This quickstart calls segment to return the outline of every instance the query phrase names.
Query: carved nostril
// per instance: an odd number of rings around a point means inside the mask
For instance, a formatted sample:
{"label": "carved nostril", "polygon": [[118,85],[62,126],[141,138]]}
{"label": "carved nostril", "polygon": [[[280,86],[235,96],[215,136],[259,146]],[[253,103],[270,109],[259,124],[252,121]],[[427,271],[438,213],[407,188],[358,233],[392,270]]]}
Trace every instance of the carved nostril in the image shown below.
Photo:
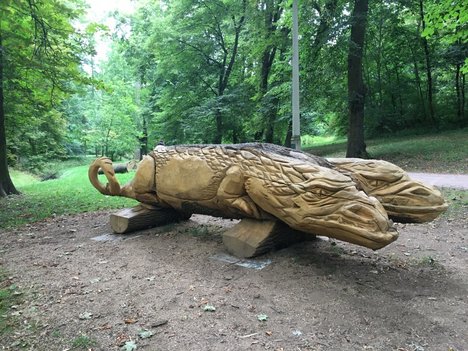
{"label": "carved nostril", "polygon": [[373,212],[371,211],[367,208],[363,206],[356,204],[354,205],[352,205],[348,210],[354,214],[356,216],[357,216],[362,219],[369,219],[373,218]]}

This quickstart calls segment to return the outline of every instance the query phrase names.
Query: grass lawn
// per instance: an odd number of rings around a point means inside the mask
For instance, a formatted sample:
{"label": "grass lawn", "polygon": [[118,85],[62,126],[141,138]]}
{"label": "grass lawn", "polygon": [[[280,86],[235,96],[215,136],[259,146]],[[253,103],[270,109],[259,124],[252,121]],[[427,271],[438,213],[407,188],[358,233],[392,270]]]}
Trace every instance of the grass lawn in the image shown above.
{"label": "grass lawn", "polygon": [[[368,152],[372,158],[383,159],[393,163],[408,171],[415,171],[441,173],[447,173],[468,174],[468,128],[460,130],[445,132],[437,134],[410,136],[399,136],[368,140],[366,142]],[[324,157],[345,157],[346,151],[346,140],[338,140],[340,139],[329,142],[320,142],[305,148],[305,151]]]}
{"label": "grass lawn", "polygon": [[[32,222],[57,215],[77,213],[106,209],[130,207],[134,206],[137,202],[133,200],[119,197],[103,196],[90,183],[87,176],[88,164],[63,170],[59,178],[42,182],[33,176],[17,171],[11,172],[12,180],[22,194],[17,196],[11,196],[7,198],[0,198],[0,228],[6,228]],[[134,171],[126,174],[117,174],[120,183],[123,184],[133,177]],[[101,182],[106,183],[105,177],[100,175]]]}

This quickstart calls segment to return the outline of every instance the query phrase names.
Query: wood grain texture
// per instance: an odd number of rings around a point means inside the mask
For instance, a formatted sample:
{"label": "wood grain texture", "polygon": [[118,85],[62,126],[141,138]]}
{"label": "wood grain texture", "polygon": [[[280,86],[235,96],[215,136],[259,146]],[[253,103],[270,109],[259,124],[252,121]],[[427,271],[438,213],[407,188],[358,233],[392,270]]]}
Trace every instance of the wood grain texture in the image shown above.
{"label": "wood grain texture", "polygon": [[120,234],[133,232],[139,230],[146,229],[167,224],[169,223],[176,222],[182,219],[186,219],[181,213],[172,209],[163,209],[151,208],[142,205],[138,205],[134,207],[121,210],[116,213],[110,215],[110,224],[114,233]]}

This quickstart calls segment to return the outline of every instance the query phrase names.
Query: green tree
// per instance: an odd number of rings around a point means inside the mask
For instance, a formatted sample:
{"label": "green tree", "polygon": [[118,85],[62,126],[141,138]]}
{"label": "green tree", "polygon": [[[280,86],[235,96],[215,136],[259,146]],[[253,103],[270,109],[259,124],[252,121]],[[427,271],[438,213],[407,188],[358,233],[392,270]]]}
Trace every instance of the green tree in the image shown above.
{"label": "green tree", "polygon": [[59,141],[63,137],[64,121],[59,108],[59,104],[70,90],[69,81],[81,79],[79,68],[80,59],[78,53],[84,48],[71,22],[83,13],[83,3],[78,0],[65,3],[57,0],[20,0],[16,1],[6,0],[0,3],[0,59],[1,63],[0,88],[0,196],[17,193],[9,176],[7,158],[13,161],[19,157],[28,160],[30,168],[39,167],[38,160],[42,157],[51,157],[59,155],[63,152]]}
{"label": "green tree", "polygon": [[85,133],[88,146],[94,148],[96,155],[104,155],[114,158],[123,156],[133,152],[137,146],[138,135],[136,125],[136,120],[139,113],[135,100],[136,100],[134,77],[117,42],[112,45],[108,59],[102,65],[102,71],[93,75],[101,81],[101,88],[89,87],[88,93],[84,96],[82,103],[88,107],[84,112],[84,117],[88,123],[88,128]]}
{"label": "green tree", "polygon": [[[250,2],[207,0],[203,1],[176,0],[162,3],[142,1],[139,10],[130,18],[121,18],[122,27],[131,26],[130,34],[116,37],[128,71],[127,88],[137,94],[133,102],[138,108],[134,121],[142,146],[149,140],[164,139],[169,143],[188,143],[232,142],[258,140],[280,143],[287,140],[291,117],[290,98],[290,2],[278,0],[260,0]],[[459,36],[456,42],[449,42],[450,35],[463,32],[464,26],[457,21],[456,30],[438,29],[427,40],[427,47],[421,39],[423,20],[429,29],[434,6],[444,1],[423,0],[423,17],[421,17],[421,2],[384,1],[370,2],[365,29],[360,31],[365,41],[359,45],[348,38],[357,36],[352,25],[357,23],[350,12],[352,4],[343,0],[305,0],[300,2],[301,128],[304,133],[315,134],[329,132],[344,135],[351,133],[350,141],[355,140],[354,132],[359,131],[360,147],[364,149],[364,136],[389,133],[406,128],[448,128],[463,120],[465,82],[462,67],[465,49]],[[350,106],[359,116],[359,127],[350,131]],[[348,99],[348,83],[354,86],[354,98]],[[431,118],[431,99],[436,120]],[[348,57],[353,67],[348,75]],[[354,60],[359,55],[361,62]]]}
{"label": "green tree", "polygon": [[431,3],[427,6],[425,14],[425,25],[422,34],[423,40],[427,41],[433,39],[446,46],[444,56],[450,65],[455,67],[454,81],[456,96],[456,114],[457,118],[456,123],[461,126],[468,124],[468,122],[465,118],[465,89],[466,81],[465,76],[468,71],[468,4],[464,1],[455,1],[443,0],[437,2]]}
{"label": "green tree", "polygon": [[[232,94],[236,95],[242,91],[230,88],[234,75],[239,74],[239,51],[246,19],[247,2],[209,0],[211,1],[176,1],[163,11],[156,9],[159,14],[152,22],[151,36],[148,41],[148,50],[154,53],[157,62],[155,79],[158,83],[158,89],[153,91],[158,94],[154,126],[167,136],[169,141],[182,140],[198,142],[221,142],[233,125],[226,116],[232,114],[236,107]],[[189,137],[186,132],[188,128],[192,133]],[[238,130],[232,129],[235,138]]]}

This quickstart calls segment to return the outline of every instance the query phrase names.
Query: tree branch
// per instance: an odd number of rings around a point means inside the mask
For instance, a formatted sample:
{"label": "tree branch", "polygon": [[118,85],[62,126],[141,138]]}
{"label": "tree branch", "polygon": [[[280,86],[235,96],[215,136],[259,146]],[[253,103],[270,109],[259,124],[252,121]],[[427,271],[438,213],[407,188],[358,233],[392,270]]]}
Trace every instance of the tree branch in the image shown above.
{"label": "tree branch", "polygon": [[206,62],[209,64],[213,63],[218,66],[222,66],[222,64],[218,61],[214,59],[208,55],[200,48],[190,43],[179,38],[178,37],[178,42],[191,48],[205,58]]}

